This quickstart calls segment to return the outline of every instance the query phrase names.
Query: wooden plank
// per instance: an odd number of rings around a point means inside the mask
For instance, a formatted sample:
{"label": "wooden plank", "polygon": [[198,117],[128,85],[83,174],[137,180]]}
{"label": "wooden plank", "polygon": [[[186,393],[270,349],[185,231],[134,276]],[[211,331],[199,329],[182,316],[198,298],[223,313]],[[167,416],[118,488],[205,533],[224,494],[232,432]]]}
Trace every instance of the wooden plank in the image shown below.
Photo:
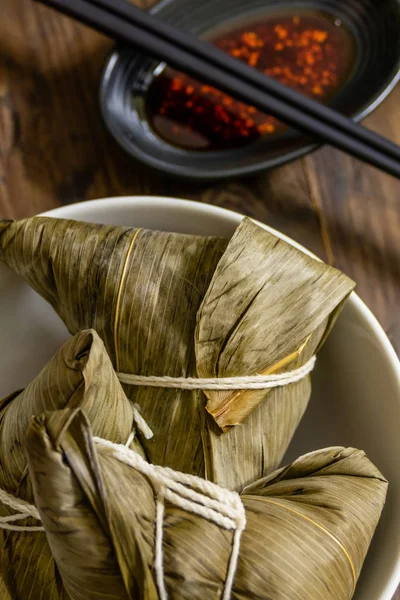
{"label": "wooden plank", "polygon": [[[330,148],[325,148],[306,160],[306,166],[313,188],[313,200],[317,211],[321,216],[321,230],[331,262],[355,279],[357,283],[357,291],[371,308],[385,329],[398,352],[400,351],[400,318],[399,314],[400,292],[400,182],[396,179]],[[396,117],[396,109],[400,100],[400,87],[365,123],[400,144],[400,126]]]}

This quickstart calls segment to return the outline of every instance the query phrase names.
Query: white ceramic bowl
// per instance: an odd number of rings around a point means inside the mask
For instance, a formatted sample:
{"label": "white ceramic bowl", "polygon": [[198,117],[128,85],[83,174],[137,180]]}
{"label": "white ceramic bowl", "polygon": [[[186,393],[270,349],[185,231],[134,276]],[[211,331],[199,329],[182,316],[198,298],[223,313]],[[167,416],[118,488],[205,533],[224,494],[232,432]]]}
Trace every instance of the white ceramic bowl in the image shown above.
{"label": "white ceramic bowl", "polygon": [[[391,600],[400,580],[400,470],[398,462],[400,455],[400,366],[396,355],[380,325],[356,294],[352,294],[320,355],[313,377],[313,392],[310,405],[290,447],[286,459],[290,460],[308,451],[332,445],[354,446],[364,449],[390,482],[388,501],[359,582],[355,598],[359,600]],[[23,387],[32,379],[68,336],[66,329],[47,303],[4,266],[0,264],[0,398],[10,392]],[[136,226],[197,234],[230,236],[242,218],[240,214],[204,204],[181,200],[152,197],[110,198],[109,199],[80,203],[57,209],[46,214],[55,217],[66,217],[101,223]],[[273,232],[304,250],[301,246],[277,232]]]}

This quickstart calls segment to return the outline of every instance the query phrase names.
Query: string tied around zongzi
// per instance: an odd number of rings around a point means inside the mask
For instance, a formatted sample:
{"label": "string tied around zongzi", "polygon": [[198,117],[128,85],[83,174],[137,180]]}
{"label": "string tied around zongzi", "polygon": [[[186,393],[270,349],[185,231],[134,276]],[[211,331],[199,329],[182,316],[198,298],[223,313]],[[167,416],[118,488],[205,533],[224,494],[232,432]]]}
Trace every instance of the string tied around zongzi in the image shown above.
{"label": "string tied around zongzi", "polygon": [[1,503],[16,511],[15,515],[0,516],[0,528],[13,531],[44,531],[43,526],[28,526],[14,525],[13,522],[19,521],[31,517],[32,517],[40,522],[40,516],[36,507],[29,503],[8,493],[0,488],[0,503]]}
{"label": "string tied around zongzi", "polygon": [[246,524],[245,510],[239,495],[235,492],[223,488],[213,483],[198,477],[178,472],[166,467],[161,467],[149,464],[135,452],[124,446],[116,444],[100,438],[94,438],[95,442],[111,449],[115,458],[121,462],[138,470],[149,478],[157,494],[155,556],[154,564],[157,584],[161,600],[167,600],[167,593],[164,581],[162,541],[163,535],[164,504],[165,500],[184,510],[198,515],[210,521],[214,522],[222,528],[234,531],[232,548],[222,600],[228,600],[231,596],[231,591],[239,557],[241,536]]}
{"label": "string tied around zongzi", "polygon": [[[145,420],[142,416],[140,412],[140,406],[136,403],[133,407],[133,416],[135,424],[137,428],[143,435],[146,439],[150,439],[154,436],[153,432]],[[133,430],[130,435],[126,444],[126,446],[129,446],[133,439],[135,435],[135,430]]]}
{"label": "string tied around zongzi", "polygon": [[117,373],[120,382],[128,385],[191,390],[235,390],[258,389],[270,389],[280,387],[299,382],[313,371],[316,361],[316,357],[314,354],[305,364],[294,370],[277,374],[213,378],[172,377],[168,376],[147,376],[124,373]]}

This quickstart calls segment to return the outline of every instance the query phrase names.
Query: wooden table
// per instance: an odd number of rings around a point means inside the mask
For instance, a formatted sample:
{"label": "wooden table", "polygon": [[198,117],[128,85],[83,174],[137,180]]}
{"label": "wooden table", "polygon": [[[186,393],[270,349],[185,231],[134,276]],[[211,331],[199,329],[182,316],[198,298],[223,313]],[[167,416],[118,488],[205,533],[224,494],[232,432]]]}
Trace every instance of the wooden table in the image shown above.
{"label": "wooden table", "polygon": [[[102,124],[97,98],[100,71],[112,44],[108,39],[29,0],[2,0],[0,12],[0,218],[21,218],[62,205],[88,199],[131,194],[151,194],[190,198],[230,208],[252,216],[283,231],[356,280],[358,292],[377,316],[398,352],[400,347],[400,182],[331,148],[324,148],[290,165],[251,177],[211,184],[200,184],[174,180],[149,168],[127,156],[112,139]],[[400,144],[400,120],[397,108],[400,103],[400,88],[396,89],[378,110],[364,123]]]}

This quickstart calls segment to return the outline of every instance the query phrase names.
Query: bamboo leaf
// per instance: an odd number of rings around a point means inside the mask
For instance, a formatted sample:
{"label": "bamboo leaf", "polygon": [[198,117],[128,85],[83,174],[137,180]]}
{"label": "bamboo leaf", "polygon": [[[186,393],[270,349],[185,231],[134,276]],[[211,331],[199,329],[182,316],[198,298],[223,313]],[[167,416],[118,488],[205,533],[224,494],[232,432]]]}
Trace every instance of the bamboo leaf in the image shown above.
{"label": "bamboo leaf", "polygon": [[[72,221],[38,217],[8,224],[0,233],[0,258],[22,275],[33,288],[50,302],[73,334],[84,328],[93,327],[99,334],[116,369],[125,372],[146,375],[196,376],[196,361],[194,347],[194,334],[197,312],[217,264],[227,244],[227,240],[88,224]],[[141,440],[150,461],[193,473],[204,474],[204,458],[201,437],[205,396],[200,392],[194,392],[123,386],[129,398],[140,405],[143,417],[155,433],[153,441]]]}
{"label": "bamboo leaf", "polygon": [[[102,480],[93,443],[87,434],[88,422],[81,412],[76,411],[46,413],[46,419],[37,417],[32,424],[28,438],[30,470],[35,473],[34,482],[36,504],[42,514],[49,543],[60,570],[64,585],[73,599],[102,598],[109,600],[119,600],[139,598],[156,600],[157,596],[151,574],[142,556],[140,546],[133,534],[123,546],[123,550],[130,558],[131,572],[123,568],[121,574],[116,550],[111,541],[114,528],[112,504],[108,504],[107,490]],[[121,502],[121,485],[115,491],[113,504]]]}
{"label": "bamboo leaf", "polygon": [[[0,488],[29,502],[33,502],[33,492],[27,473],[26,444],[26,433],[32,416],[43,412],[67,407],[71,409],[84,408],[96,434],[119,443],[126,443],[133,426],[133,408],[123,392],[101,340],[94,331],[83,331],[70,339],[23,392],[14,394],[0,402]],[[70,598],[63,587],[55,583],[60,579],[44,533],[4,531],[0,529],[0,560],[1,570],[13,599],[24,600],[33,597],[37,590],[41,590],[42,597],[50,600]],[[8,507],[0,506],[0,514],[4,516],[14,513]],[[19,521],[20,525],[38,525],[33,519]],[[143,454],[143,450],[136,439],[132,446]]]}
{"label": "bamboo leaf", "polygon": [[[304,364],[320,349],[330,330],[334,319],[353,287],[353,282],[340,272],[310,257],[259,227],[249,219],[245,219],[237,229],[218,265],[198,313],[196,333],[196,352],[199,377],[224,377],[288,371]],[[206,432],[210,458],[206,476],[222,485],[238,489],[278,466],[308,404],[311,391],[310,377],[295,384],[271,390],[207,392],[207,410],[221,428],[231,428],[223,435],[210,422]],[[236,457],[236,462],[232,465],[232,456]]]}

